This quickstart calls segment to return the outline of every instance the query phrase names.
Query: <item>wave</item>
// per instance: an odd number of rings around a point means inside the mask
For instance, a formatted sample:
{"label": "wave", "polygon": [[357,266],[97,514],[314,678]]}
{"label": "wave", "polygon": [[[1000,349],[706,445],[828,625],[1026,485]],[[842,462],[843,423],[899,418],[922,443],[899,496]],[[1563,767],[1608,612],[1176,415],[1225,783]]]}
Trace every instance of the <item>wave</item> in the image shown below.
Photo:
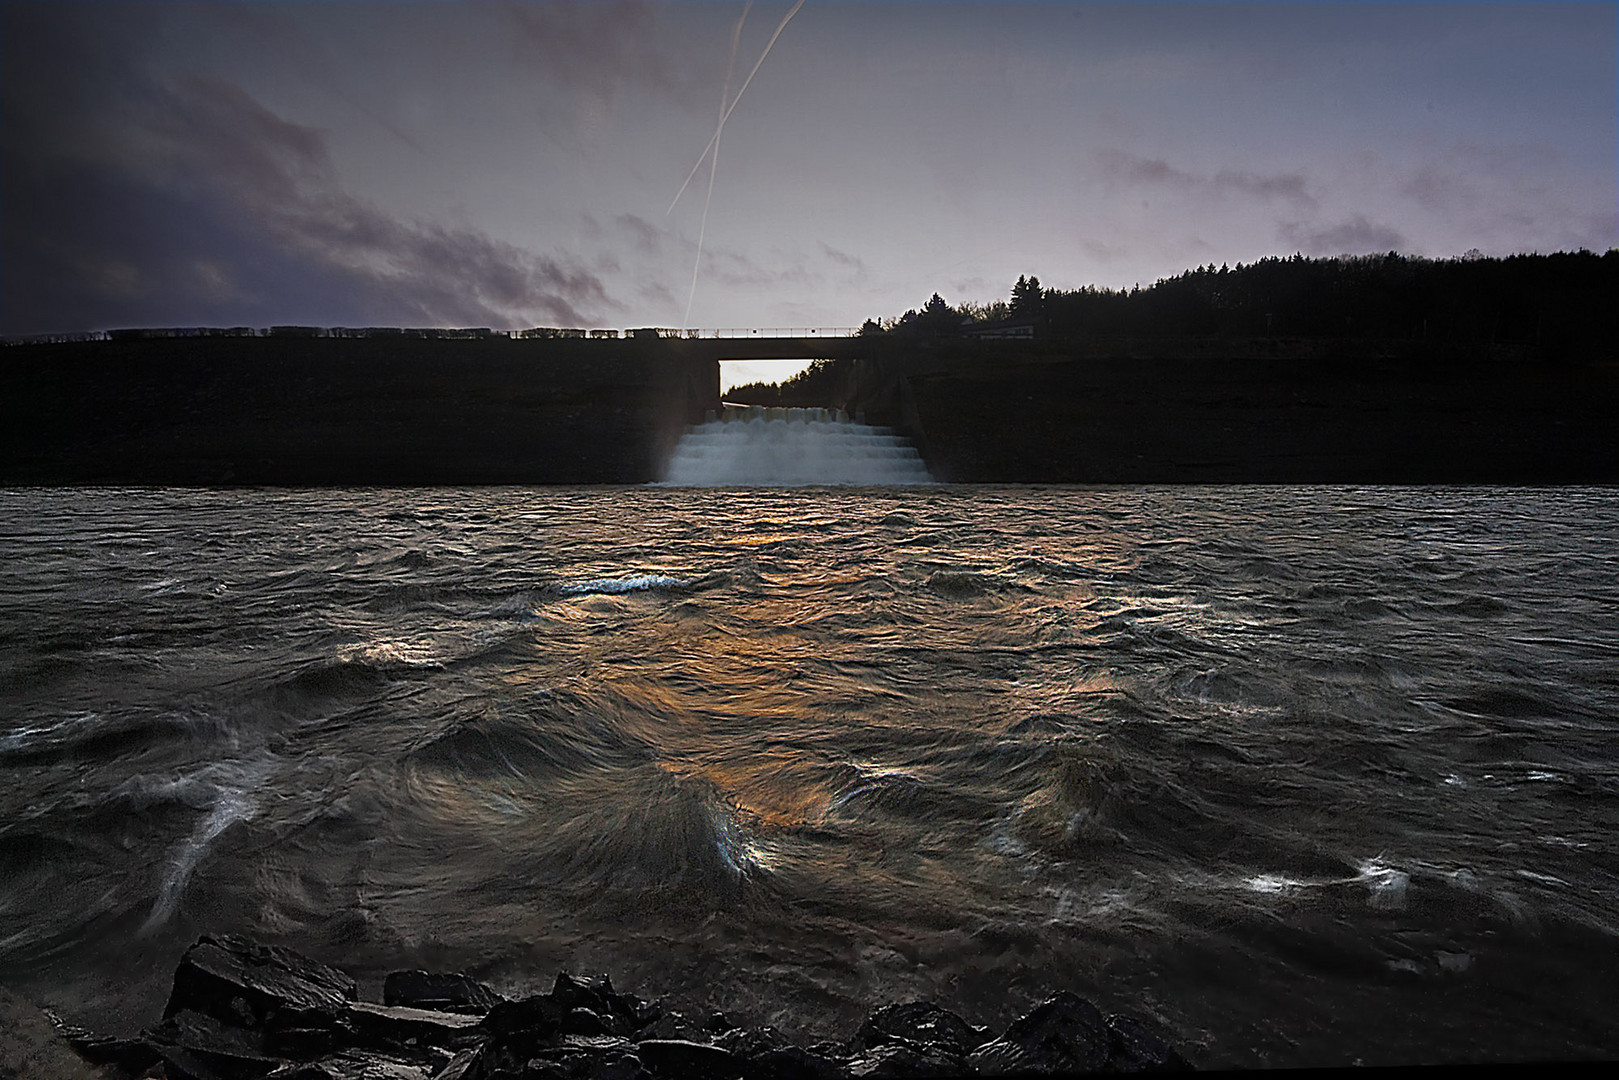
{"label": "wave", "polygon": [[562,780],[591,770],[652,761],[656,755],[655,737],[648,728],[657,726],[656,719],[648,715],[646,705],[606,691],[550,688],[535,692],[494,714],[459,718],[409,751],[406,760],[410,765],[469,778],[503,776],[529,782]]}
{"label": "wave", "polygon": [[569,598],[590,595],[619,595],[636,592],[679,592],[689,590],[695,583],[690,580],[664,575],[651,574],[616,578],[598,578],[555,584],[552,589],[556,595]]}

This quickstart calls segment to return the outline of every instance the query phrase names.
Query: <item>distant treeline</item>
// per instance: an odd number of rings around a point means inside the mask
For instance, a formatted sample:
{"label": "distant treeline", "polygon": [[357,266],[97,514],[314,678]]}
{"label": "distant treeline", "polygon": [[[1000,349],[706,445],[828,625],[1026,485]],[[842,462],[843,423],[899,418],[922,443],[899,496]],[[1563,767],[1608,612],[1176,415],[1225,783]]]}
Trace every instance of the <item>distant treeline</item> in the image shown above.
{"label": "distant treeline", "polygon": [[1619,248],[1600,255],[1588,251],[1489,258],[1472,251],[1459,259],[1438,260],[1396,253],[1338,258],[1268,257],[1247,265],[1209,265],[1130,290],[1090,287],[1074,290],[1044,289],[1035,276],[1019,277],[1008,301],[950,306],[936,293],[923,308],[880,322],[868,319],[862,333],[929,336],[1038,337],[1053,338],[1139,336],[1366,338],[1540,346],[1548,356],[1612,347],[1619,337]]}
{"label": "distant treeline", "polygon": [[779,383],[754,382],[735,386],[724,394],[724,399],[732,403],[764,406],[821,407],[840,399],[848,378],[849,360],[816,359],[805,369]]}

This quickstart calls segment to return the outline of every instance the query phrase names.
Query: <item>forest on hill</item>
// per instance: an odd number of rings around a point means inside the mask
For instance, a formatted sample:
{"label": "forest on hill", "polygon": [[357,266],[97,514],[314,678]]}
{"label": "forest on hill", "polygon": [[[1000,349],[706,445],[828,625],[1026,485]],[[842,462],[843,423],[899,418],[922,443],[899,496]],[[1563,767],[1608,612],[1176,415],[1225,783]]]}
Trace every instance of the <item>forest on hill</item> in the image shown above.
{"label": "forest on hill", "polygon": [[[1328,338],[1429,343],[1435,347],[1516,345],[1552,361],[1612,356],[1619,335],[1619,248],[1600,255],[1589,251],[1486,257],[1473,252],[1456,259],[1434,259],[1397,253],[1331,258],[1269,257],[1247,264],[1196,267],[1149,285],[1126,290],[1092,286],[1071,290],[1044,288],[1032,274],[1019,277],[1005,302],[948,304],[937,292],[921,307],[892,318],[867,320],[862,333],[922,341],[953,337],[1024,336],[1051,341],[1118,338]],[[727,400],[768,405],[816,404],[843,378],[842,362],[820,361],[781,385],[757,383],[732,388]]]}

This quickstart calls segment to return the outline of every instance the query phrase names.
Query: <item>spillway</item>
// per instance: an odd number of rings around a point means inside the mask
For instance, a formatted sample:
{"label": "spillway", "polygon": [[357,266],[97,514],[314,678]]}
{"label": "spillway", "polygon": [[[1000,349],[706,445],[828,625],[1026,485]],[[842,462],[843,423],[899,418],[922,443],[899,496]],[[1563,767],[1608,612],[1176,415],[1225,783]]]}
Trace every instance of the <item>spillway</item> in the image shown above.
{"label": "spillway", "polygon": [[851,421],[841,410],[726,406],[720,417],[687,430],[676,447],[662,482],[665,486],[786,486],[841,485],[882,486],[928,484],[933,482],[915,446],[890,428]]}

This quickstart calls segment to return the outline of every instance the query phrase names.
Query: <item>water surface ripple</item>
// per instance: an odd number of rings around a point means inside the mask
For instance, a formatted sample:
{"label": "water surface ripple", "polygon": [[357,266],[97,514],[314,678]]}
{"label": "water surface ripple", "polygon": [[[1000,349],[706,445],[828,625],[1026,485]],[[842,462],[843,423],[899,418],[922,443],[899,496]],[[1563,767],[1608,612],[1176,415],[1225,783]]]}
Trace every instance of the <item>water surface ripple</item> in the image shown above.
{"label": "water surface ripple", "polygon": [[510,993],[547,986],[557,966],[610,972],[621,987],[819,1039],[884,1001],[929,996],[981,1023],[1002,1023],[1059,987],[1170,1025],[1200,1065],[1245,1066],[1616,1057],[1619,776],[1612,749],[1619,690],[1619,499],[1611,490],[938,487],[918,489],[494,489],[363,491],[12,490],[0,501],[0,979],[92,1026],[128,1031],[157,1018],[179,950],[200,932],[238,931],[312,952],[374,981],[396,966],[466,969]]}

